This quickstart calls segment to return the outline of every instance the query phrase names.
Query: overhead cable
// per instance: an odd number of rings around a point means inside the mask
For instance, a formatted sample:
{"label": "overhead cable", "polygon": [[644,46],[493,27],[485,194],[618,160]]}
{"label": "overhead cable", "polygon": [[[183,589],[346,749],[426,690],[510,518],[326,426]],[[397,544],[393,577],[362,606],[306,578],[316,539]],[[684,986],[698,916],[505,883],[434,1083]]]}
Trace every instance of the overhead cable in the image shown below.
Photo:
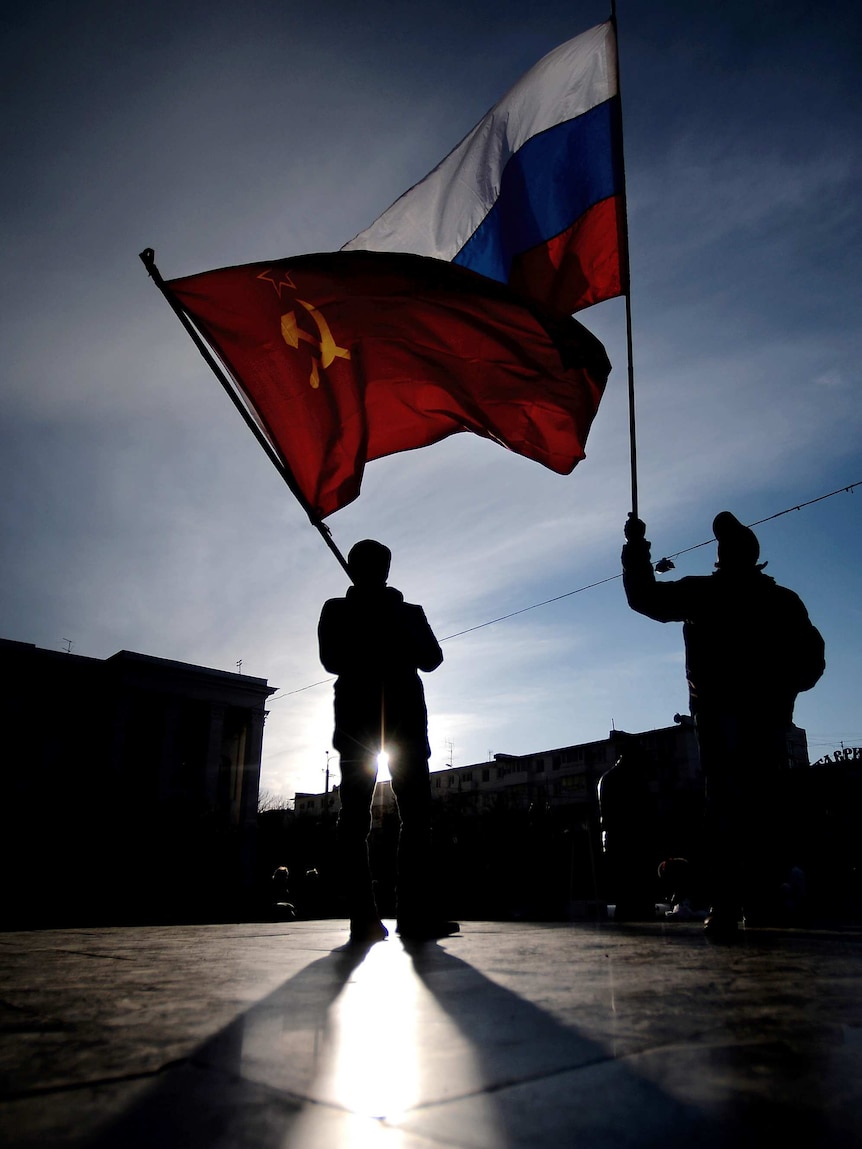
{"label": "overhead cable", "polygon": [[[564,593],[505,614],[447,636],[438,641],[446,642],[539,608],[622,578],[621,572]],[[785,509],[746,525],[754,527],[820,502],[841,493],[852,493],[856,487],[862,485],[862,481],[858,481]],[[297,694],[332,681],[332,678],[325,678],[290,691],[281,692],[271,697],[270,702]],[[714,537],[666,556],[664,560],[671,559],[708,545],[716,541]]]}

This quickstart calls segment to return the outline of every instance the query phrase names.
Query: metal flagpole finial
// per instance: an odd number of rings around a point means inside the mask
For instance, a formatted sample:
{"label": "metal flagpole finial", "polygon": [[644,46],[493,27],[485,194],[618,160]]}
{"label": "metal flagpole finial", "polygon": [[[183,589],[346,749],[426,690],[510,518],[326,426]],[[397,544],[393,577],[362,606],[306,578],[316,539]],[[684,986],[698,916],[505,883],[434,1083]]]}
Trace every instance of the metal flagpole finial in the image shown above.
{"label": "metal flagpole finial", "polygon": [[155,254],[154,249],[148,247],[139,253],[139,257],[142,261],[149,274],[155,279],[159,280],[161,278],[155,264]]}

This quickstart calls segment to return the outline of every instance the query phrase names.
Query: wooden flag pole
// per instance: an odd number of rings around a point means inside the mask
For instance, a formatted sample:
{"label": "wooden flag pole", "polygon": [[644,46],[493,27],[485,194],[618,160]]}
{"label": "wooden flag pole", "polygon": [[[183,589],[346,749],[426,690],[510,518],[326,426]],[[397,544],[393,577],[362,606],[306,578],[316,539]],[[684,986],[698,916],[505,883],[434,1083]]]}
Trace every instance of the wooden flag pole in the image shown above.
{"label": "wooden flag pole", "polygon": [[223,387],[288,487],[346,573],[350,576],[347,560],[333,540],[329,528],[311,507],[287,464],[266,437],[237,392],[236,386],[229,378],[213,355],[182,306],[173,295],[155,265],[153,249],[148,248],[139,254],[146,269],[212,371]]}
{"label": "wooden flag pole", "polygon": [[620,110],[620,135],[622,187],[622,215],[623,219],[621,263],[622,283],[626,309],[626,326],[628,377],[628,401],[631,489],[631,512],[633,517],[638,518],[638,489],[633,347],[631,303],[627,198],[625,167],[625,154],[623,138],[622,87],[620,71],[618,33],[616,11],[616,0],[611,0],[611,21],[614,32],[614,41],[617,75],[617,85]]}

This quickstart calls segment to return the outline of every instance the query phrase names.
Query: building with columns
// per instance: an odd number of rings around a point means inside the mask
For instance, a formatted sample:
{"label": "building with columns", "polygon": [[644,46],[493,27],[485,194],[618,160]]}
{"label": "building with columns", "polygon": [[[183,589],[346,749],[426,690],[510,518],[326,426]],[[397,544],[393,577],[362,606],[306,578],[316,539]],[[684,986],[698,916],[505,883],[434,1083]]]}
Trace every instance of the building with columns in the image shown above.
{"label": "building with columns", "polygon": [[255,859],[258,790],[266,700],[274,691],[266,680],[122,650],[105,660],[38,648],[31,644],[0,640],[0,662],[4,684],[0,697],[5,765],[0,833],[6,891],[2,917],[19,924],[215,919],[240,915],[254,900],[259,882]]}

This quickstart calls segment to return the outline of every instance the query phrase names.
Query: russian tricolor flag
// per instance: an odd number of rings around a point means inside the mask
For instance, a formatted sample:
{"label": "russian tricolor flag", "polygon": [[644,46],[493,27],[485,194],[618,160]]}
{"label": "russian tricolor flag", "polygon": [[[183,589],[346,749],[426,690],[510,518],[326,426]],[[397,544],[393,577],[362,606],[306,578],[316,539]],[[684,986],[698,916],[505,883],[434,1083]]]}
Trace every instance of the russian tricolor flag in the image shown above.
{"label": "russian tricolor flag", "polygon": [[182,314],[189,318],[225,367],[231,386],[312,517],[323,518],[357,498],[367,461],[431,444],[462,430],[485,436],[564,475],[585,456],[585,443],[611,368],[600,342],[570,316],[575,311],[626,292],[624,186],[614,25],[607,22],[556,48],[524,76],[441,164],[341,251],[211,271],[170,281],[163,288]]}
{"label": "russian tricolor flag", "polygon": [[627,291],[624,209],[624,179],[615,33],[609,21],[559,46],[528,71],[439,165],[342,249],[411,252],[459,264],[492,279],[507,283],[523,296],[558,314],[568,314]]}

